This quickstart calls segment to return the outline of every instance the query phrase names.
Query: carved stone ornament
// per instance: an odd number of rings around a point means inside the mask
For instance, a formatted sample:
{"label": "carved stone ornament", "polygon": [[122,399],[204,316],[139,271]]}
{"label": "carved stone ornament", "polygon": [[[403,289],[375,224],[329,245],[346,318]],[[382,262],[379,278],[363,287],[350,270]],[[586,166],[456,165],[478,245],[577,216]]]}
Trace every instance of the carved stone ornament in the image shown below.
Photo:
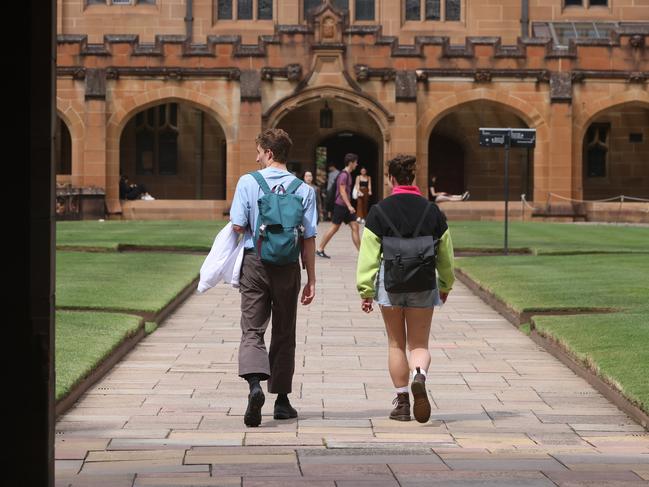
{"label": "carved stone ornament", "polygon": [[552,73],[550,81],[550,92],[551,102],[571,102],[572,98],[572,74],[569,72],[560,72],[558,73]]}
{"label": "carved stone ornament", "polygon": [[302,66],[299,64],[289,64],[287,67],[287,79],[290,81],[299,81],[302,77]]}
{"label": "carved stone ornament", "polygon": [[321,34],[321,42],[333,42],[335,39],[335,27],[336,21],[331,17],[327,17],[322,21]]}
{"label": "carved stone ornament", "polygon": [[84,68],[77,68],[79,69],[75,69],[72,75],[74,80],[84,80],[86,76],[86,69]]}
{"label": "carved stone ornament", "polygon": [[119,73],[117,69],[113,68],[107,68],[106,71],[106,79],[109,80],[115,80],[119,79]]}
{"label": "carved stone ornament", "polygon": [[331,0],[325,0],[322,4],[313,11],[309,16],[309,21],[313,28],[315,35],[315,44],[339,44],[343,42],[343,36],[344,24],[346,24],[346,17],[344,12],[338,9],[332,4]]}
{"label": "carved stone ornament", "polygon": [[475,82],[482,83],[491,82],[492,76],[490,71],[484,70],[477,70],[474,77]]}
{"label": "carved stone ornament", "polygon": [[649,77],[648,73],[642,72],[630,72],[628,78],[629,82],[634,83],[642,83],[646,81]]}
{"label": "carved stone ornament", "polygon": [[357,81],[361,82],[362,81],[367,81],[369,78],[369,70],[367,65],[356,65],[354,68]]}
{"label": "carved stone ornament", "polygon": [[417,81],[427,81],[428,79],[428,73],[425,71],[420,69],[416,69],[415,72]]}
{"label": "carved stone ornament", "polygon": [[581,72],[572,72],[571,74],[571,78],[573,83],[577,83],[582,82],[585,78],[585,74]]}
{"label": "carved stone ornament", "polygon": [[639,49],[645,46],[645,38],[643,35],[635,34],[637,35],[632,35],[629,40],[629,44],[634,48]]}

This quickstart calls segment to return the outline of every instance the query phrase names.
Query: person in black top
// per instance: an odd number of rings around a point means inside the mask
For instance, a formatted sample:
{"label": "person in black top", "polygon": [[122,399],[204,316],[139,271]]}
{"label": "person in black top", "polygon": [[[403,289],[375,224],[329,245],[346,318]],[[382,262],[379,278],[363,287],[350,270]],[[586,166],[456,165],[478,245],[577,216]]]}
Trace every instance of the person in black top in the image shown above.
{"label": "person in black top", "polygon": [[[425,386],[426,375],[431,359],[428,349],[428,342],[434,307],[445,302],[454,282],[453,265],[453,247],[445,216],[434,203],[428,202],[421,194],[418,187],[413,185],[416,172],[416,160],[414,156],[400,155],[389,161],[389,181],[393,188],[392,195],[370,209],[363,234],[357,269],[357,288],[361,297],[363,312],[371,312],[374,299],[380,306],[389,341],[389,370],[397,395],[390,419],[410,421],[410,406],[408,390],[409,377],[412,370],[413,379],[411,387],[414,398],[413,414],[418,422],[427,422],[430,416],[430,405]],[[382,237],[397,236],[377,209],[378,205],[404,239],[412,237],[420,220],[424,219],[418,235],[431,235],[438,241],[436,255],[437,285],[435,289],[418,292],[392,293],[386,291],[384,283],[384,268],[382,256]],[[406,347],[411,352],[408,358]]]}

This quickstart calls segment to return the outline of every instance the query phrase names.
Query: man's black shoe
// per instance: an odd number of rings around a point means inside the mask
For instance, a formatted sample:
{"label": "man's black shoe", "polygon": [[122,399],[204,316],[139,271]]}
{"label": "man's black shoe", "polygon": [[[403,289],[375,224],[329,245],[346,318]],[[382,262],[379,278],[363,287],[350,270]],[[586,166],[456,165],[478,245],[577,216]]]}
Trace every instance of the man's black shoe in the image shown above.
{"label": "man's black shoe", "polygon": [[261,423],[261,410],[265,401],[265,397],[261,388],[258,386],[252,388],[248,397],[248,406],[244,416],[244,425],[251,427],[258,427]]}
{"label": "man's black shoe", "polygon": [[329,255],[325,254],[324,250],[316,250],[316,254],[317,256],[329,259],[332,258]]}
{"label": "man's black shoe", "polygon": [[274,419],[281,420],[295,418],[299,417],[298,416],[297,410],[293,408],[287,398],[286,400],[276,400],[274,407]]}

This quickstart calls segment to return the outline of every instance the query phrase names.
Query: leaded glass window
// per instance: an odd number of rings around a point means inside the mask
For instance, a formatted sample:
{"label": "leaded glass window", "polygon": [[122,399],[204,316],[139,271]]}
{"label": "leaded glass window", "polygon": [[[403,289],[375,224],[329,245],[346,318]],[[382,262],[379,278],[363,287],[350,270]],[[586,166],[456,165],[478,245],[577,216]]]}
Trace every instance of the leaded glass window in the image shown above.
{"label": "leaded glass window", "polygon": [[441,7],[440,0],[425,0],[425,10],[426,20],[430,20],[439,21],[441,18]]}
{"label": "leaded glass window", "polygon": [[233,15],[232,0],[218,0],[217,9],[217,18],[223,20],[233,20]]}
{"label": "leaded glass window", "polygon": [[610,129],[610,124],[604,123],[595,123],[590,126],[586,135],[586,177],[593,178],[606,177],[606,170],[608,151],[608,141]]}
{"label": "leaded glass window", "polygon": [[405,20],[412,20],[417,21],[421,20],[421,5],[420,0],[405,0]]}
{"label": "leaded glass window", "polygon": [[460,4],[461,0],[446,0],[445,9],[445,21],[460,21],[461,8]]}
{"label": "leaded glass window", "polygon": [[355,20],[375,20],[375,0],[355,0]]}
{"label": "leaded glass window", "polygon": [[237,20],[253,20],[253,0],[237,0]]}
{"label": "leaded glass window", "polygon": [[258,0],[258,13],[257,18],[260,20],[272,20],[273,16],[273,0]]}

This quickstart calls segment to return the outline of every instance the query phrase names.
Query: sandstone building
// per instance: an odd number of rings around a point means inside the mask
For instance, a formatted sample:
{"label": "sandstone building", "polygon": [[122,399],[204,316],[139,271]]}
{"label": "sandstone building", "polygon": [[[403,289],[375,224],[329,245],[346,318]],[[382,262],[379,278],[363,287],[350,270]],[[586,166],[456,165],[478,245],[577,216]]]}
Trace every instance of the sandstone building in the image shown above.
{"label": "sandstone building", "polygon": [[[503,150],[479,146],[479,127],[524,127],[536,129],[536,148],[510,150],[509,197],[519,202],[523,193],[530,204],[525,213],[548,217],[585,215],[589,218],[621,217],[620,203],[580,204],[569,200],[600,200],[619,195],[649,199],[649,0],[59,0],[57,63],[57,183],[104,189],[108,214],[125,218],[222,218],[240,175],[256,169],[254,136],[265,127],[282,127],[292,135],[294,146],[288,166],[298,174],[312,169],[322,181],[327,163],[340,163],[344,152],[357,152],[374,181],[376,199],[387,195],[385,162],[397,152],[414,153],[420,162],[417,182],[425,192],[430,175],[437,175],[437,188],[451,193],[471,190],[471,201],[444,207],[459,217],[492,218],[501,215],[504,186]],[[119,174],[146,185],[157,201],[119,201]],[[649,203],[626,199],[623,207],[627,220],[649,220]],[[519,215],[523,205],[511,206]]]}

